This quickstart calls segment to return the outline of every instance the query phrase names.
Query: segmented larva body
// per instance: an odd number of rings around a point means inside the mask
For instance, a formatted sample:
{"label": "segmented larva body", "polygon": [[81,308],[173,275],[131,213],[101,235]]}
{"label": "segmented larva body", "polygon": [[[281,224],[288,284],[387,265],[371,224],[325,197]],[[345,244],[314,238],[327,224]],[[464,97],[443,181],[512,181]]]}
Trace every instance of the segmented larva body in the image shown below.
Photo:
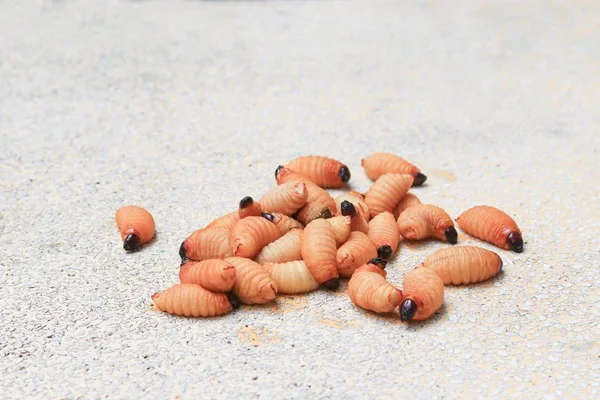
{"label": "segmented larva body", "polygon": [[198,285],[192,284],[176,284],[170,288],[152,295],[153,304],[155,309],[179,316],[194,317],[212,317],[226,314],[232,310],[232,306],[228,299],[227,295],[223,293],[214,293]]}
{"label": "segmented larva body", "polygon": [[262,209],[261,204],[256,202],[250,197],[245,197],[239,202],[239,206],[238,210],[224,215],[214,220],[205,227],[206,228],[220,227],[225,228],[231,230],[239,220],[248,216],[257,216],[261,215]]}
{"label": "segmented larva body", "polygon": [[283,214],[277,213],[263,213],[262,216],[273,222],[276,226],[280,233],[280,235],[284,235],[292,229],[299,228],[304,228],[303,224],[293,218]]}
{"label": "segmented larva body", "polygon": [[400,307],[400,317],[402,321],[408,321],[412,320],[419,321],[427,319],[437,311],[442,306],[444,295],[444,283],[438,274],[434,271],[428,268],[416,268],[405,275],[403,283],[403,296]]}
{"label": "segmented larva body", "polygon": [[420,204],[409,207],[401,213],[398,219],[398,224],[400,233],[405,239],[412,240],[421,240],[429,238],[433,238],[453,244],[457,244],[457,233],[452,220],[448,214],[441,208],[433,205],[425,204]]}
{"label": "segmented larva body", "polygon": [[361,163],[368,177],[374,181],[384,174],[389,173],[409,174],[414,176],[413,186],[420,186],[426,181],[427,177],[421,173],[419,168],[402,158],[394,154],[379,152],[380,153],[375,153],[361,160]]}
{"label": "segmented larva body", "polygon": [[301,241],[301,251],[302,257],[311,273],[317,282],[322,283],[327,283],[325,287],[335,287],[339,286],[339,277],[336,259],[336,253],[337,251],[334,231],[330,223],[324,219],[316,219],[308,224],[304,229]]}
{"label": "segmented larva body", "polygon": [[202,261],[188,261],[181,266],[179,274],[180,282],[199,285],[208,290],[215,292],[228,292],[232,290],[235,280],[235,269],[233,265],[221,259],[211,259]]}
{"label": "segmented larva body", "polygon": [[402,292],[386,280],[386,272],[378,266],[373,264],[367,264],[358,268],[352,276],[348,285],[348,291],[351,301],[357,306],[361,308],[379,313],[388,313],[393,311],[400,303],[402,299]]}
{"label": "segmented larva body", "polygon": [[308,196],[308,193],[305,184],[301,182],[289,181],[273,188],[260,199],[260,203],[265,212],[274,213],[281,213],[289,216],[293,214],[306,204]]}
{"label": "segmented larva body", "polygon": [[389,173],[380,176],[365,194],[365,202],[369,208],[371,219],[383,211],[392,211],[394,208],[406,194],[410,188],[413,181],[413,175]]}
{"label": "segmented larva body", "polygon": [[351,232],[348,239],[337,251],[336,257],[338,269],[340,276],[345,277],[352,276],[356,269],[367,262],[367,261],[377,257],[377,249],[366,234],[357,231]]}
{"label": "segmented larva body", "polygon": [[396,220],[390,212],[383,212],[374,217],[369,223],[368,237],[375,246],[379,257],[386,259],[392,256],[395,252],[397,250],[400,238],[400,231]]}
{"label": "segmented larva body", "polygon": [[523,241],[521,232],[516,223],[511,217],[502,211],[493,207],[484,205],[480,206],[476,206],[466,211],[456,219],[459,226],[467,233],[475,237],[493,244],[498,247],[508,250],[512,250],[518,253],[522,252],[523,248]]}
{"label": "segmented larva body", "polygon": [[369,209],[367,204],[365,203],[361,194],[357,192],[349,192],[341,195],[335,198],[336,205],[337,209],[337,214],[342,215],[341,205],[345,201],[347,201],[354,205],[355,208],[359,215],[367,222],[369,221],[370,217]]}
{"label": "segmented larva body", "polygon": [[195,261],[199,261],[218,258],[221,259],[232,255],[232,251],[229,244],[230,229],[221,227],[200,229],[192,233],[181,245],[179,252],[182,260],[189,259]]}
{"label": "segmented larva body", "polygon": [[301,239],[303,230],[298,228],[294,228],[278,239],[264,247],[262,249],[254,259],[257,263],[263,264],[268,262],[273,263],[284,263],[297,260],[302,260],[301,249]]}
{"label": "segmented larva body", "polygon": [[338,247],[345,243],[349,236],[351,232],[351,216],[340,216],[342,215],[327,219],[327,221],[333,229],[336,243],[336,247]]}
{"label": "segmented larva body", "polygon": [[309,292],[315,290],[319,287],[319,283],[314,278],[303,260],[280,263],[273,263],[267,262],[262,264],[265,269],[277,283],[278,293],[291,294],[300,294]]}
{"label": "segmented larva body", "polygon": [[418,197],[411,193],[407,193],[400,201],[394,210],[394,216],[397,220],[399,216],[405,209],[406,209],[412,206],[421,204],[421,202]]}
{"label": "segmented larva body", "polygon": [[482,248],[473,246],[461,246],[441,249],[430,255],[421,263],[421,267],[432,269],[439,275],[445,285],[457,285],[474,283],[486,280],[494,276],[501,270],[503,263],[499,255],[491,251],[486,250]]}
{"label": "segmented larva body", "polygon": [[348,182],[351,176],[350,172],[347,166],[336,160],[327,157],[317,156],[304,156],[296,159],[284,166],[306,177],[319,186],[323,188],[341,188]]}
{"label": "segmented larva body", "polygon": [[229,257],[224,260],[230,263],[234,266],[236,271],[235,276],[235,283],[232,291],[242,303],[250,305],[255,304],[263,304],[273,300],[276,296],[278,289],[277,284],[266,270],[259,264],[249,259],[240,257]]}
{"label": "segmented larva body", "polygon": [[254,258],[262,248],[280,237],[281,233],[275,224],[268,219],[262,216],[252,216],[239,220],[231,231],[229,242],[233,255],[239,257]]}
{"label": "segmented larva body", "polygon": [[141,207],[132,205],[128,205],[116,210],[115,218],[120,231],[121,237],[124,242],[123,246],[126,251],[133,251],[139,249],[140,246],[150,241],[155,236],[155,223],[153,217],[148,211]]}
{"label": "segmented larva body", "polygon": [[297,220],[306,225],[311,221],[317,218],[331,218],[334,214],[336,209],[334,199],[323,189],[304,176],[282,166],[280,166],[275,173],[278,185],[291,181],[301,182],[306,185],[307,193],[307,203],[295,214]]}

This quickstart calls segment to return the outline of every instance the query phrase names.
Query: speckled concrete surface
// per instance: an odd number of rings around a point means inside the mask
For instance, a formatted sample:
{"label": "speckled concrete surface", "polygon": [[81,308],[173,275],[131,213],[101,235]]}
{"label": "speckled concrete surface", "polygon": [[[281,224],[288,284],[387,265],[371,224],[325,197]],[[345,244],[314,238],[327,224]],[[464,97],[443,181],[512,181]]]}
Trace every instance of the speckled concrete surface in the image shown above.
{"label": "speckled concrete surface", "polygon": [[[140,1],[0,2],[0,387],[3,398],[294,398],[579,398],[597,398],[600,394],[599,274],[600,138],[600,3],[596,1],[497,1],[455,1],[453,6],[425,2],[368,1],[362,2],[269,1],[265,2]],[[178,245],[190,232],[231,209],[245,195],[258,196],[274,184],[274,167],[300,154],[328,154],[350,165],[353,187],[363,190],[370,184],[360,168],[360,157],[382,148],[399,153],[418,164],[429,177],[428,184],[414,192],[425,201],[441,205],[454,217],[471,205],[486,203],[502,208],[518,220],[527,243],[521,255],[498,250],[505,262],[504,274],[486,284],[447,289],[444,308],[429,322],[408,325],[358,310],[350,302],[345,291],[279,298],[274,305],[244,308],[221,319],[203,320],[175,318],[148,310],[151,294],[177,281]],[[155,215],[157,239],[139,253],[125,254],[113,218],[116,208],[129,202],[144,205]],[[400,284],[403,274],[443,244],[430,242],[403,247],[389,269],[390,280]],[[480,244],[461,233],[460,244]]]}

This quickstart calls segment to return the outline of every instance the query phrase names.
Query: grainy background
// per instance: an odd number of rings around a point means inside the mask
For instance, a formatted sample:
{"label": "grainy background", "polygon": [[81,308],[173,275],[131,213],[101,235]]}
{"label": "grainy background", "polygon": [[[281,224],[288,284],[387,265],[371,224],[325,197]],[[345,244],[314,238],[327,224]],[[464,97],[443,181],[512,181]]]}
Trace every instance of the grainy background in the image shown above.
{"label": "grainy background", "polygon": [[[600,2],[596,1],[120,1],[0,1],[0,390],[3,398],[296,398],[579,398],[600,396],[599,269]],[[381,149],[395,152],[418,164],[429,177],[427,186],[413,190],[424,201],[442,205],[454,218],[471,205],[485,203],[505,209],[521,225],[526,242],[524,254],[500,251],[506,270],[496,279],[473,287],[448,288],[443,309],[429,322],[405,325],[396,319],[361,312],[351,304],[345,291],[279,298],[273,305],[244,308],[223,318],[208,320],[175,318],[148,310],[151,294],[177,281],[179,243],[191,232],[233,208],[243,195],[259,196],[273,185],[276,165],[302,154],[328,154],[349,164],[354,188],[365,190],[370,184],[360,167],[360,157]],[[128,203],[144,205],[155,215],[157,239],[139,253],[125,254],[113,217],[116,208]],[[389,269],[390,281],[401,283],[402,275],[443,244],[430,242],[403,246]],[[481,244],[461,233],[460,244]]]}

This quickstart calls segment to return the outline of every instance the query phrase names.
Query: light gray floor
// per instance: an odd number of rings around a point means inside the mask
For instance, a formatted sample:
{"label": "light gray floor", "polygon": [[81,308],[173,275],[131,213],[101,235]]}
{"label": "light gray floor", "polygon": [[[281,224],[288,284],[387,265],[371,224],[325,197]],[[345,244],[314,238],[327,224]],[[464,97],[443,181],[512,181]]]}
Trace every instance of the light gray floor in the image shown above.
{"label": "light gray floor", "polygon": [[[464,1],[4,1],[0,2],[0,385],[1,398],[200,398],[406,398],[596,398],[600,395],[599,270],[600,1]],[[393,317],[377,317],[354,308],[344,289],[336,295],[320,292],[305,296],[280,298],[272,306],[245,308],[218,320],[177,319],[148,310],[151,294],[177,281],[179,244],[189,233],[235,207],[241,196],[259,196],[274,184],[274,167],[301,154],[323,154],[338,158],[351,166],[353,187],[365,191],[370,183],[360,168],[360,158],[378,149],[395,152],[418,164],[429,177],[427,185],[414,191],[424,201],[443,206],[454,218],[471,205],[485,203],[502,208],[517,219],[525,235],[525,252],[519,255],[500,250],[506,270],[492,282],[464,288],[447,288],[444,308],[428,323],[405,325]],[[156,241],[137,254],[125,254],[113,217],[116,208],[129,203],[144,205],[154,214],[158,231]],[[390,280],[400,285],[403,274],[443,244],[431,242],[403,247],[389,269]],[[480,244],[461,233],[460,244]]]}

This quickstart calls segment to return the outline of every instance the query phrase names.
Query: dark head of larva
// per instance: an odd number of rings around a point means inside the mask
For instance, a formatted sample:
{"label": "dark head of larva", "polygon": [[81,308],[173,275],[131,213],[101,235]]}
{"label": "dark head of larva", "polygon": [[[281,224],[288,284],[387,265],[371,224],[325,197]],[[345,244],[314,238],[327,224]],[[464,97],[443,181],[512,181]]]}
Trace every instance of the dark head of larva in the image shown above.
{"label": "dark head of larva", "polygon": [[512,250],[517,253],[521,253],[523,250],[523,240],[521,234],[518,232],[511,232],[508,237],[507,239],[511,249]]}
{"label": "dark head of larva", "polygon": [[413,318],[417,311],[417,303],[410,299],[405,299],[402,303],[400,307],[400,313],[399,311],[401,321],[409,321]]}
{"label": "dark head of larva", "polygon": [[339,176],[342,182],[346,183],[350,180],[351,176],[349,169],[347,166],[343,165],[340,169],[339,172]]}
{"label": "dark head of larva", "polygon": [[183,241],[179,249],[179,254],[181,258],[183,265],[187,260],[187,256],[185,246],[185,241]]}
{"label": "dark head of larva", "polygon": [[267,213],[262,213],[261,216],[266,219],[270,221],[270,222],[274,222],[275,216],[273,214]]}
{"label": "dark head of larva", "polygon": [[414,178],[412,186],[420,186],[424,184],[427,179],[427,176],[419,172],[415,174],[414,173]]}
{"label": "dark head of larva", "polygon": [[387,261],[380,257],[379,257],[369,260],[367,264],[376,265],[380,267],[381,269],[385,269],[387,264]]}
{"label": "dark head of larva", "polygon": [[333,217],[333,215],[330,209],[328,208],[326,208],[322,210],[318,218],[328,219]]}
{"label": "dark head of larva", "polygon": [[252,197],[248,196],[246,197],[244,197],[239,203],[239,207],[240,209],[244,209],[252,205],[253,205],[254,201]]}
{"label": "dark head of larva", "polygon": [[456,230],[454,226],[449,226],[445,231],[445,236],[447,240],[450,244],[456,244],[457,242],[458,235]]}
{"label": "dark head of larva", "polygon": [[326,289],[331,290],[335,290],[339,288],[340,284],[340,280],[338,278],[334,278],[332,279],[331,279],[322,283],[321,285]]}
{"label": "dark head of larva", "polygon": [[229,301],[233,309],[237,309],[240,305],[241,304],[237,296],[231,292],[228,292],[227,295]]}
{"label": "dark head of larva", "polygon": [[390,245],[383,245],[377,249],[378,253],[378,256],[382,258],[387,259],[392,256],[393,251]]}
{"label": "dark head of larva", "polygon": [[275,171],[275,178],[277,179],[278,176],[280,171],[281,171],[282,167],[283,169],[284,167],[283,165],[279,165]]}
{"label": "dark head of larva", "polygon": [[141,240],[140,240],[139,236],[138,236],[134,234],[128,234],[124,240],[124,242],[123,246],[126,251],[134,251],[138,250],[141,244]]}
{"label": "dark head of larva", "polygon": [[346,200],[343,200],[340,205],[341,215],[344,216],[349,216],[354,217],[356,214],[356,209],[354,205],[350,202]]}

